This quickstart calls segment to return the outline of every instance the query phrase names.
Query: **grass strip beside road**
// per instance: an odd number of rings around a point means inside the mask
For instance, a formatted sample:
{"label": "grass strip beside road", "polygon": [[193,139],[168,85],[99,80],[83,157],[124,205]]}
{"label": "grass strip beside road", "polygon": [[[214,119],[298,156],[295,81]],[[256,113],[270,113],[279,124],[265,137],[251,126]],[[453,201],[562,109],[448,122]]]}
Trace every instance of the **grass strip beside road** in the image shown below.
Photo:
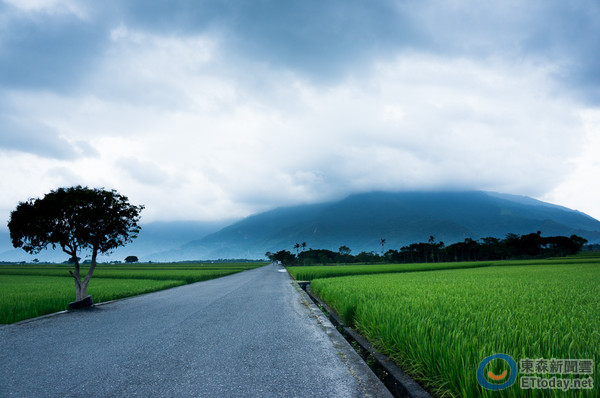
{"label": "grass strip beside road", "polygon": [[[72,266],[60,264],[31,265],[4,264],[0,266],[0,324],[7,324],[67,309],[69,303],[75,300],[75,290],[73,278],[69,274]],[[154,264],[118,265],[98,264],[87,290],[96,303],[152,292],[186,284],[217,278],[265,265],[265,263],[182,264]],[[81,272],[84,276],[88,269],[82,266]]]}
{"label": "grass strip beside road", "polygon": [[[0,324],[7,324],[67,309],[68,303],[74,301],[74,280],[69,277],[43,276],[3,275],[0,278]],[[87,292],[93,296],[95,302],[103,302],[165,289],[186,284],[184,280],[164,280],[92,278]]]}

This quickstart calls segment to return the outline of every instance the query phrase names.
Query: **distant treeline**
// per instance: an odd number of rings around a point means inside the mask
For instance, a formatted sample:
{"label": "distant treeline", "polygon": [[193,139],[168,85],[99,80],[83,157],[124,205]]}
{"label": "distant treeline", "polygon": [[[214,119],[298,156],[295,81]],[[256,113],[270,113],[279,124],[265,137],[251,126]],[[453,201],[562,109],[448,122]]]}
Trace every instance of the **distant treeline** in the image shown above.
{"label": "distant treeline", "polygon": [[398,250],[392,249],[384,251],[385,239],[381,239],[381,252],[362,252],[355,255],[351,255],[351,249],[345,245],[340,247],[337,252],[325,249],[311,249],[299,251],[299,247],[306,247],[295,244],[296,254],[286,250],[282,250],[275,253],[267,252],[266,256],[272,261],[279,261],[287,265],[303,265],[336,263],[340,264],[355,263],[417,263],[440,262],[475,261],[518,259],[556,257],[577,254],[588,241],[578,235],[542,237],[540,231],[525,235],[509,234],[503,239],[489,237],[476,240],[468,238],[463,241],[446,246],[443,242],[436,242],[432,235],[427,243],[415,243],[402,247]]}

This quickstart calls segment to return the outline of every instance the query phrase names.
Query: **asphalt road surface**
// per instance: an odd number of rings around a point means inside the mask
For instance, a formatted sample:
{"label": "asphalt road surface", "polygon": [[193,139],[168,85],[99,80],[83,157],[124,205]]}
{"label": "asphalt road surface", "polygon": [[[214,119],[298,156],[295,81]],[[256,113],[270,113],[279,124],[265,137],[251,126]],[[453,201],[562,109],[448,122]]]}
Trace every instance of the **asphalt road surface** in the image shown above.
{"label": "asphalt road surface", "polygon": [[292,283],[290,277],[280,266],[270,265],[214,280],[194,284],[101,305],[91,310],[65,313],[22,323],[0,327],[0,397],[293,397],[390,397],[389,393],[331,325]]}

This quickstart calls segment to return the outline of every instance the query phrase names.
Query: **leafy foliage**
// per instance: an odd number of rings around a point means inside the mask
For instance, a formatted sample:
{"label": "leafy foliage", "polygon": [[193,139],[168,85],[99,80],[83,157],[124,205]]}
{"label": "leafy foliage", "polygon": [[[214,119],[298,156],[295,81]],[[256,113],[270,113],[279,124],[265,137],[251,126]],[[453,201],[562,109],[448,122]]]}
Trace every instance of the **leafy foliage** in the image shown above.
{"label": "leafy foliage", "polygon": [[271,261],[280,261],[284,264],[291,264],[295,263],[296,257],[290,252],[286,250],[281,250],[268,256]]}
{"label": "leafy foliage", "polygon": [[[398,250],[392,248],[381,255],[374,252],[361,252],[356,255],[350,255],[350,247],[342,245],[337,253],[326,249],[312,249],[298,253],[295,259],[293,254],[286,257],[287,261],[283,261],[286,265],[303,264],[364,263],[425,263],[471,261],[488,261],[514,259],[525,259],[555,257],[577,254],[588,240],[576,235],[543,237],[540,232],[521,235],[509,233],[504,240],[491,237],[483,238],[478,241],[468,238],[463,241],[447,246],[442,242],[436,242],[432,235],[427,242],[415,243],[402,247]],[[381,238],[382,251],[386,240]]]}
{"label": "leafy foliage", "polygon": [[[77,186],[69,188],[60,188],[47,194],[41,199],[33,199],[20,203],[11,215],[8,225],[12,241],[14,247],[22,247],[25,251],[34,254],[51,245],[54,249],[57,245],[70,256],[74,266],[74,272],[70,272],[75,282],[77,301],[85,298],[88,284],[95,268],[98,253],[106,253],[129,242],[136,237],[140,230],[138,223],[143,206],[129,205],[128,198],[114,191]],[[86,249],[91,250],[91,265],[83,280],[81,279],[78,253]]]}
{"label": "leafy foliage", "polygon": [[12,213],[8,225],[14,247],[21,247],[29,253],[35,254],[50,245],[55,249],[57,245],[74,258],[81,249],[95,249],[100,253],[106,253],[129,242],[136,237],[140,230],[138,223],[143,206],[129,205],[128,198],[112,190],[94,189],[78,186],[69,188],[60,188],[47,194],[41,199],[32,199],[20,203]]}

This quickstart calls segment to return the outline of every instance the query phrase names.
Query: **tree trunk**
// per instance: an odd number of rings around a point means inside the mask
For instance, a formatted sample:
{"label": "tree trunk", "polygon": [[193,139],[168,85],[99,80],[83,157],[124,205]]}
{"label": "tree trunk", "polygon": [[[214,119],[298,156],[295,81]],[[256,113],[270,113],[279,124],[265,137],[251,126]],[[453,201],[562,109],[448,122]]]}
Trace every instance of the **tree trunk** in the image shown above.
{"label": "tree trunk", "polygon": [[88,285],[96,266],[96,262],[98,249],[95,245],[93,248],[91,262],[90,267],[84,279],[80,283],[81,288],[77,292],[77,300],[81,300],[87,297],[87,289]]}
{"label": "tree trunk", "polygon": [[76,291],[76,301],[81,301],[87,297],[87,288],[92,275],[96,266],[96,262],[98,250],[98,248],[94,246],[93,250],[91,263],[88,271],[83,281],[81,278],[79,261],[77,259],[76,255],[76,251],[68,252],[74,260],[74,272],[69,271],[74,280],[75,287]]}
{"label": "tree trunk", "polygon": [[87,285],[84,286],[81,280],[80,280],[79,276],[74,276],[75,281],[76,295],[76,301],[79,301],[84,299],[87,295],[86,291],[87,289]]}
{"label": "tree trunk", "polygon": [[73,277],[76,291],[76,301],[80,301],[86,297],[86,290],[87,286],[84,287],[81,280],[80,271],[80,267],[79,262],[77,258],[77,253],[76,248],[70,251],[64,250],[67,254],[69,254],[74,261],[74,272],[70,271],[69,272],[71,275]]}

